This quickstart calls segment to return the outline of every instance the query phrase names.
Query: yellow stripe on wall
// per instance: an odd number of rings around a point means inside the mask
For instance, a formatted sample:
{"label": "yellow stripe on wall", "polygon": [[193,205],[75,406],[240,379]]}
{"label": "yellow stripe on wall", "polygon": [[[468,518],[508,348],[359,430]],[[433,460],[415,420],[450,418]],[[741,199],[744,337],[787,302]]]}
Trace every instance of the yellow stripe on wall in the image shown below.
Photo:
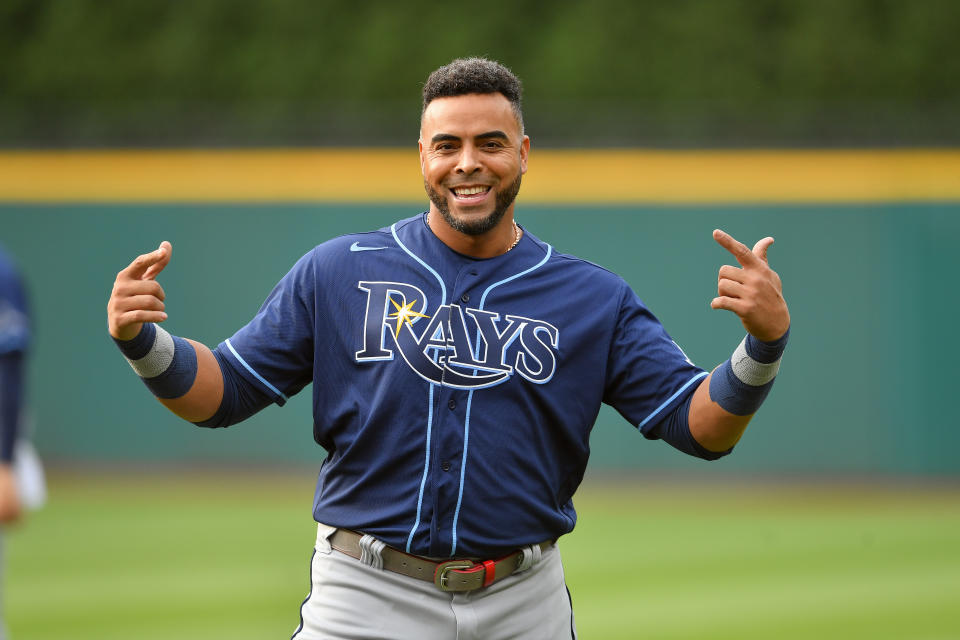
{"label": "yellow stripe on wall", "polygon": [[[676,203],[921,201],[960,200],[960,150],[712,151],[577,150],[533,150],[520,198],[525,203]],[[416,150],[327,149],[319,150],[223,150],[0,152],[0,202],[172,202],[176,201],[281,202],[310,201],[351,202],[426,202]]]}

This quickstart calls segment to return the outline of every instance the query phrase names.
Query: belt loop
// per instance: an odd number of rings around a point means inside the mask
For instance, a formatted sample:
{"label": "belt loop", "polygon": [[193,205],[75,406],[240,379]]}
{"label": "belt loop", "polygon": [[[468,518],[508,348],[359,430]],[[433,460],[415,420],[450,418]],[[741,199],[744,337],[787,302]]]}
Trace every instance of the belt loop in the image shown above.
{"label": "belt loop", "polygon": [[379,570],[383,570],[383,565],[382,552],[386,544],[372,536],[368,535],[363,535],[358,542],[361,552],[360,562]]}
{"label": "belt loop", "polygon": [[495,580],[496,564],[493,560],[485,560],[482,562],[485,571],[483,584],[482,585],[483,588],[489,587]]}
{"label": "belt loop", "polygon": [[530,568],[540,562],[542,554],[540,545],[532,545],[523,548],[521,551],[522,557],[517,567],[516,572],[521,572]]}
{"label": "belt loop", "polygon": [[318,527],[315,548],[319,553],[326,554],[330,554],[332,550],[330,539],[338,529],[318,522]]}

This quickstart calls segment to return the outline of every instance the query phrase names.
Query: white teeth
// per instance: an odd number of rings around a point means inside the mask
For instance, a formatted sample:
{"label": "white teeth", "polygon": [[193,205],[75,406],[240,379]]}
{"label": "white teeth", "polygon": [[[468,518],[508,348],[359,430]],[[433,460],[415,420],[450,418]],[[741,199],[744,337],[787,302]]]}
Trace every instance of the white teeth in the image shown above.
{"label": "white teeth", "polygon": [[463,196],[474,195],[487,192],[486,191],[490,188],[485,186],[477,186],[473,187],[469,187],[459,188],[454,189],[455,194],[459,196]]}

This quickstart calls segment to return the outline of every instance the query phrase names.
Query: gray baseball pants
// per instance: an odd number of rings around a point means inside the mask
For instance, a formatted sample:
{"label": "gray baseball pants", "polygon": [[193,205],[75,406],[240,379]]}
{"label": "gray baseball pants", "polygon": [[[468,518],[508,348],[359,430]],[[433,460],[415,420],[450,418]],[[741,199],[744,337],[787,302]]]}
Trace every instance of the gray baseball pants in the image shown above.
{"label": "gray baseball pants", "polygon": [[320,524],[311,566],[311,592],[301,606],[301,621],[291,640],[556,640],[576,638],[571,601],[565,583],[559,550],[553,545],[543,552],[540,561],[527,570],[515,573],[486,588],[460,593],[443,592],[431,583],[376,568],[332,549],[327,539],[335,530]]}

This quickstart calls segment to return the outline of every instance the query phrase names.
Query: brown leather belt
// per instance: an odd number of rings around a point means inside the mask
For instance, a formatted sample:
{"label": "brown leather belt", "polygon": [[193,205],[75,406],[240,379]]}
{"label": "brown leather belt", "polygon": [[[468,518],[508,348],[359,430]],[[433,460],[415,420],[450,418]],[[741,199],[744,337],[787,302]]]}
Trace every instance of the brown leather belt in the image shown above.
{"label": "brown leather belt", "polygon": [[[514,573],[522,562],[523,552],[519,550],[498,559],[490,560],[453,559],[439,562],[418,556],[408,554],[389,547],[384,547],[381,553],[383,568],[406,576],[434,583],[440,590],[459,592],[470,591],[486,587]],[[362,552],[359,542],[363,535],[350,530],[338,529],[328,538],[332,548],[357,559],[361,558]],[[553,540],[539,544],[540,550],[545,550],[554,544]]]}

